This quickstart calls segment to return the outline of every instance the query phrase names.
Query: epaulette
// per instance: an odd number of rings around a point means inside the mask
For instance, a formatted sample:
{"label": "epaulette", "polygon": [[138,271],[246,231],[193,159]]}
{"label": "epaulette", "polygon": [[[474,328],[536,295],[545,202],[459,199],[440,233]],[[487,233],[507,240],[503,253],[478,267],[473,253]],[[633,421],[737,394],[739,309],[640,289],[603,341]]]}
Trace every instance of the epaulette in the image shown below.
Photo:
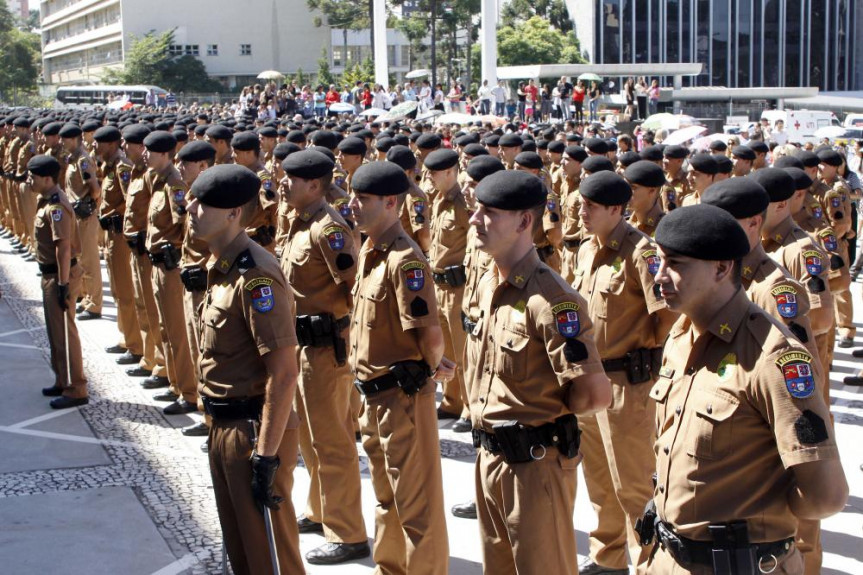
{"label": "epaulette", "polygon": [[49,201],[50,204],[55,204],[60,203],[60,198],[59,193],[54,193],[54,194],[50,196]]}
{"label": "epaulette", "polygon": [[239,272],[244,275],[246,273],[250,270],[256,267],[256,263],[252,255],[251,256],[251,251],[247,249],[239,254],[235,262],[237,266]]}

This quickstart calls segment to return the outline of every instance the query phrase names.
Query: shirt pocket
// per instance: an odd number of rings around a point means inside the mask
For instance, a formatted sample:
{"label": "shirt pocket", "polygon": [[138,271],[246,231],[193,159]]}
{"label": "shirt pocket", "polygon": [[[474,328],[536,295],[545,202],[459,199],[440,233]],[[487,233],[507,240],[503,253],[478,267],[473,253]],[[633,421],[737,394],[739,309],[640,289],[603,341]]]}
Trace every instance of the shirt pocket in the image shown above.
{"label": "shirt pocket", "polygon": [[225,329],[229,321],[230,315],[226,310],[212,305],[208,306],[205,305],[203,309],[202,321],[201,346],[203,351],[216,351],[223,353],[229,350],[223,349],[225,344],[231,345],[231,338],[225,336]]}
{"label": "shirt pocket", "polygon": [[734,415],[739,406],[739,399],[726,394],[710,393],[699,393],[694,396],[692,408],[693,442],[687,449],[687,453],[697,459],[708,460],[714,460],[722,458],[729,454],[734,447],[733,442],[733,431]]}
{"label": "shirt pocket", "polygon": [[387,294],[386,284],[383,283],[379,284],[371,284],[365,292],[365,308],[364,318],[367,327],[374,327],[376,323],[377,312],[381,310],[381,315],[386,314],[383,308],[386,304]]}
{"label": "shirt pocket", "polygon": [[151,199],[149,210],[149,220],[151,224],[156,224],[160,218],[161,212],[165,209],[166,203],[166,194],[160,191],[155,193]]}
{"label": "shirt pocket", "polygon": [[604,319],[608,317],[608,313],[612,305],[623,292],[625,285],[625,278],[623,273],[614,273],[607,281],[602,283],[600,286],[598,281],[597,289],[599,292],[600,304],[597,310],[597,317]]}
{"label": "shirt pocket", "polygon": [[504,328],[497,336],[497,358],[495,364],[495,373],[502,378],[513,381],[519,381],[526,378],[528,354],[524,353],[529,342],[529,336],[525,333],[509,328]]}
{"label": "shirt pocket", "polygon": [[650,390],[649,397],[657,403],[656,410],[658,429],[660,433],[666,430],[673,422],[674,413],[669,413],[668,400],[673,383],[673,370],[669,370],[664,373],[660,372],[660,376]]}

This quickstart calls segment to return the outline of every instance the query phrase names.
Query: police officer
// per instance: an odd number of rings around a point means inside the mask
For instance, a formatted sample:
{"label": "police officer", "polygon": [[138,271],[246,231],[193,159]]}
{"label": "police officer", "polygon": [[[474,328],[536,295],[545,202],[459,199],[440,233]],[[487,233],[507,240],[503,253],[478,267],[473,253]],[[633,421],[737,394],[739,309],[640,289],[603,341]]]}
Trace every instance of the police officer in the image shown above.
{"label": "police officer", "polygon": [[354,293],[355,304],[349,361],[356,380],[355,384],[365,396],[360,419],[364,449],[368,455],[374,490],[377,498],[374,558],[380,572],[399,574],[418,572],[443,575],[448,571],[448,547],[443,502],[440,454],[435,407],[435,387],[430,378],[444,380],[454,376],[454,364],[443,356],[444,340],[428,265],[417,245],[406,236],[399,221],[397,196],[408,189],[408,179],[400,167],[390,162],[374,162],[360,167],[353,177],[351,206],[359,227],[368,237],[359,254],[358,277]]}
{"label": "police officer", "polygon": [[742,177],[747,175],[752,171],[752,167],[756,157],[755,153],[752,149],[745,145],[738,145],[731,149],[731,157],[733,164],[733,169],[731,177]]}
{"label": "police officer", "polygon": [[582,164],[587,158],[587,153],[581,146],[571,145],[565,148],[561,172],[563,176],[560,193],[562,224],[561,268],[560,274],[567,282],[571,282],[574,277],[578,248],[583,238],[583,232],[578,212],[580,208],[580,196],[578,192],[582,174]]}
{"label": "police officer", "polygon": [[251,169],[257,174],[262,183],[259,198],[259,209],[248,224],[247,235],[274,254],[276,245],[275,241],[278,209],[277,183],[261,161],[260,154],[261,150],[259,136],[253,132],[241,132],[232,137],[231,146],[235,163]]}
{"label": "police officer", "polygon": [[470,220],[477,230],[477,246],[491,255],[495,263],[479,283],[480,314],[477,327],[480,340],[474,379],[469,392],[474,444],[477,448],[476,479],[477,510],[483,547],[483,571],[488,574],[532,573],[569,574],[577,572],[573,519],[578,453],[577,414],[585,414],[608,406],[610,399],[609,385],[593,341],[593,329],[583,298],[540,260],[533,246],[533,235],[541,220],[547,194],[541,180],[528,173],[501,170],[484,178],[476,188],[477,208]]}
{"label": "police officer", "polygon": [[292,291],[273,256],[245,235],[245,224],[256,209],[261,182],[249,169],[234,165],[219,165],[207,170],[194,181],[188,206],[192,235],[208,243],[214,259],[207,276],[207,291],[201,315],[200,396],[213,422],[209,437],[209,461],[222,532],[233,571],[239,575],[273,573],[263,513],[265,506],[270,512],[281,573],[304,573],[291,495],[293,473],[296,463],[299,420],[292,407],[298,377]]}
{"label": "police officer", "polygon": [[682,202],[683,206],[695,205],[701,202],[701,197],[704,191],[715,181],[715,177],[719,170],[719,167],[714,157],[709,154],[699,153],[694,155],[690,158],[686,176],[691,192]]}
{"label": "police officer", "polygon": [[676,145],[671,145],[663,148],[663,165],[668,183],[675,190],[678,205],[684,205],[684,201],[693,191],[690,186],[686,171],[683,168],[683,164],[688,155],[688,150],[684,146]]}
{"label": "police officer", "polygon": [[430,204],[426,193],[417,185],[414,177],[417,167],[417,159],[407,146],[395,145],[390,148],[386,155],[386,160],[396,164],[404,170],[410,182],[409,192],[400,197],[401,208],[400,217],[403,228],[419,246],[423,253],[429,253],[431,242],[429,223]]}
{"label": "police officer", "polygon": [[628,221],[631,226],[647,235],[652,237],[659,222],[665,214],[660,201],[660,193],[662,186],[666,183],[665,175],[661,168],[652,162],[640,160],[628,166],[624,171],[624,177],[630,185],[632,190],[632,196],[629,206],[632,211]]}
{"label": "police officer", "polygon": [[326,200],[325,193],[335,162],[313,148],[292,154],[282,163],[288,182],[287,202],[296,212],[286,239],[281,266],[296,295],[297,335],[299,346],[299,377],[296,404],[300,422],[300,448],[311,483],[305,515],[297,522],[301,533],[323,532],[328,543],[309,552],[305,557],[312,564],[334,564],[365,557],[370,554],[362,517],[358,457],[354,442],[353,416],[350,412],[351,375],[347,360],[352,292],[356,277],[357,250],[347,223]]}
{"label": "police officer", "polygon": [[558,273],[560,272],[561,262],[558,250],[562,242],[562,227],[560,197],[552,191],[550,177],[544,169],[541,158],[536,152],[524,151],[515,156],[515,169],[528,172],[539,177],[546,187],[547,193],[546,209],[543,216],[541,229],[536,232],[535,242],[536,248],[541,260]]}
{"label": "police officer", "polygon": [[718,574],[772,572],[803,573],[803,562],[793,540],[799,518],[818,519],[842,510],[848,493],[825,403],[816,391],[811,354],[784,328],[771,319],[766,312],[748,300],[740,284],[740,260],[750,251],[746,234],[732,216],[716,206],[704,205],[682,208],[664,218],[655,234],[662,262],[655,279],[670,308],[686,316],[673,327],[665,346],[660,377],[649,394],[656,402],[657,485],[654,496],[655,514],[646,513],[642,533],[644,543],[656,538],[648,571],[652,573],[677,573]]}
{"label": "police officer", "polygon": [[206,139],[216,150],[216,156],[215,165],[230,164],[234,163],[233,153],[231,148],[232,132],[227,126],[221,125],[214,125],[206,128],[205,133]]}
{"label": "police officer", "polygon": [[36,155],[27,164],[29,189],[39,195],[35,220],[36,257],[42,277],[41,283],[47,333],[51,351],[51,365],[55,375],[54,385],[42,389],[43,396],[54,397],[49,405],[56,410],[88,404],[87,380],[84,373],[80,341],[75,320],[74,303],[81,286],[82,271],[77,261],[82,251],[76,222],[71,204],[65,194],[58,186],[60,164],[50,156]]}
{"label": "police officer", "polygon": [[36,143],[29,127],[21,130],[21,144],[16,161],[15,177],[17,184],[13,189],[18,198],[20,215],[23,226],[23,233],[22,242],[25,248],[22,254],[27,261],[35,261],[32,253],[35,248],[33,223],[36,212],[36,195],[31,192],[26,181],[27,163],[36,153]]}

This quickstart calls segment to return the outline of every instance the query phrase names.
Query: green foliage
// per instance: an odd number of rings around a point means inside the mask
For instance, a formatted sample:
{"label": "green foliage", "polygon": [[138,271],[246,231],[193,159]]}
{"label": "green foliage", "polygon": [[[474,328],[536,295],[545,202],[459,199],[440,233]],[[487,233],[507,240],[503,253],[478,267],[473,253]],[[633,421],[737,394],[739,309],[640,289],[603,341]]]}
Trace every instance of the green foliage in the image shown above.
{"label": "green foliage", "polygon": [[22,97],[33,94],[36,90],[36,82],[39,75],[41,46],[39,35],[16,28],[17,22],[5,3],[0,3],[0,99],[14,103],[18,103]]}
{"label": "green foliage", "polygon": [[501,7],[501,25],[512,27],[525,22],[536,16],[546,19],[556,29],[565,33],[573,30],[573,25],[564,0],[512,0]]}
{"label": "green foliage", "polygon": [[498,66],[526,65],[533,64],[580,63],[585,62],[581,56],[577,40],[573,34],[566,34],[550,27],[549,22],[541,17],[535,16],[522,23],[516,23],[512,26],[504,26],[497,31],[498,47]]}
{"label": "green foliage", "polygon": [[294,82],[299,87],[301,87],[310,81],[310,77],[304,73],[301,66],[294,75],[286,75],[285,81],[288,83]]}
{"label": "green foliage", "polygon": [[314,20],[315,26],[319,27],[325,24],[333,28],[339,28],[351,30],[361,30],[369,27],[368,9],[370,0],[357,1],[353,0],[307,0],[306,4],[309,10],[318,10],[323,14],[325,20],[318,16]]}
{"label": "green foliage", "polygon": [[328,55],[326,48],[322,48],[321,53],[321,57],[318,62],[317,82],[326,86],[337,83],[337,78],[331,73]]}
{"label": "green foliage", "polygon": [[368,83],[373,87],[375,78],[374,69],[374,64],[372,58],[366,58],[360,63],[355,64],[352,68],[346,69],[342,77],[343,84],[352,87],[358,82]]}

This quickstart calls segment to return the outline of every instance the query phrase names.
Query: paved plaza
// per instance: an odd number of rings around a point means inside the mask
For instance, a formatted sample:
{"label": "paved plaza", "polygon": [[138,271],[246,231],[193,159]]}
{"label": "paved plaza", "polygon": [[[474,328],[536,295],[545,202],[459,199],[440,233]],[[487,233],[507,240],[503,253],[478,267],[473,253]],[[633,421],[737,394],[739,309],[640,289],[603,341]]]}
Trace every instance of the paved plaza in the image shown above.
{"label": "paved plaza", "polygon": [[[91,400],[88,406],[59,412],[51,410],[39,389],[53,384],[36,263],[25,263],[4,240],[0,240],[0,387],[3,399],[0,406],[0,572],[10,575],[61,573],[68,575],[160,575],[221,573],[221,539],[206,456],[198,449],[203,439],[182,437],[178,429],[199,420],[201,416],[163,416],[160,405],[102,349],[117,342],[115,313],[104,270],[105,307],[102,320],[79,323]],[[858,365],[847,350],[837,349],[831,380],[837,435],[851,494],[845,511],[823,523],[824,575],[863,574],[863,401],[859,388],[844,387],[840,379],[856,371]],[[473,453],[468,434],[453,434],[450,420],[440,427],[446,507],[470,499],[473,493]],[[450,552],[450,574],[471,575],[482,573],[477,522],[454,518],[447,512]],[[586,554],[587,534],[596,521],[584,489],[579,489],[575,512],[579,554]],[[363,482],[363,510],[370,538],[373,534],[374,496],[362,448],[358,444]],[[371,559],[334,567],[307,566],[310,574],[364,574],[373,572]],[[293,499],[297,514],[302,513],[309,483],[305,468],[296,468]],[[324,542],[317,534],[300,536],[303,553]],[[860,283],[853,286],[858,322],[863,316]],[[858,345],[863,347],[863,324],[859,323]]]}

